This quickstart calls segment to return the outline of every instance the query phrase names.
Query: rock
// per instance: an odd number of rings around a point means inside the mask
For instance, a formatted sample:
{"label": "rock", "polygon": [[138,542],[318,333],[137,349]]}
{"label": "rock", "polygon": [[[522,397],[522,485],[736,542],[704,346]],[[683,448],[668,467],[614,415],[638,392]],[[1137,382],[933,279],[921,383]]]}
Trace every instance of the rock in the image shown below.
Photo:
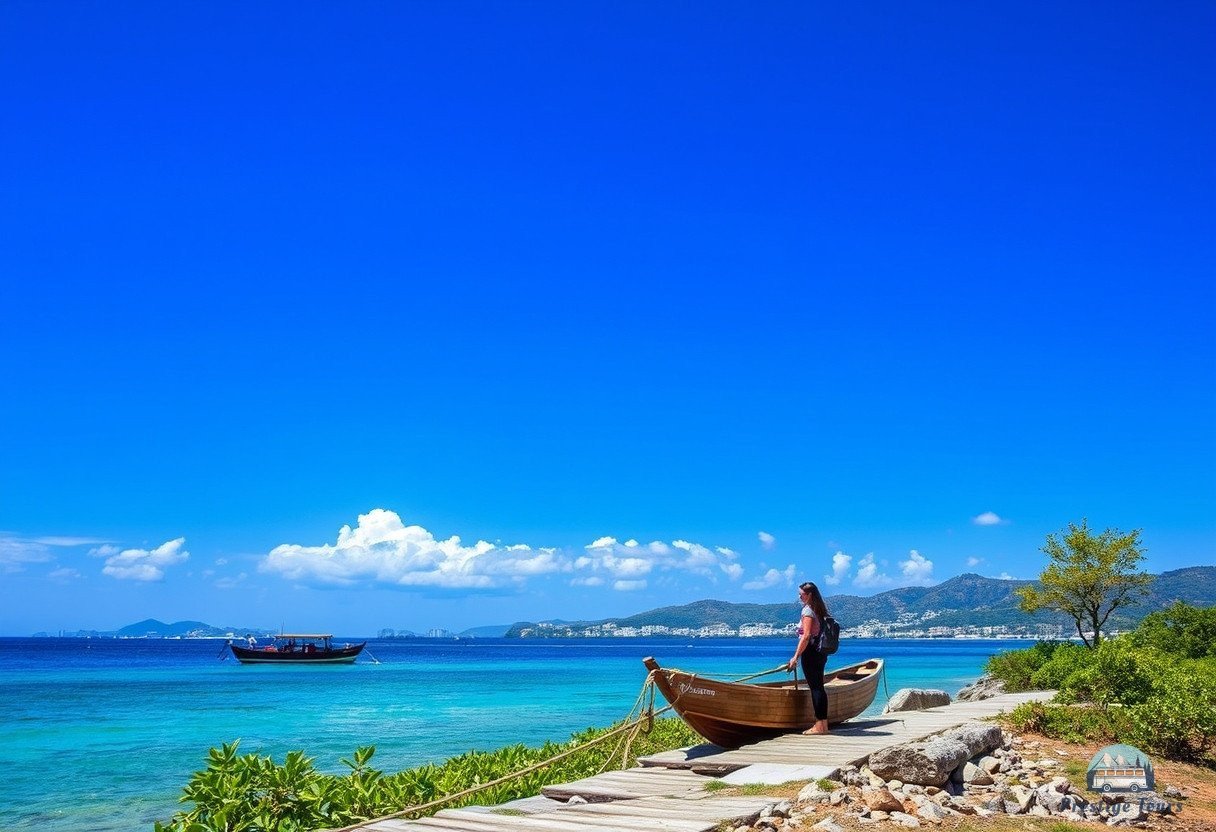
{"label": "rock", "polygon": [[1011,814],[1022,814],[1027,812],[1035,799],[1035,795],[1034,791],[1024,786],[1016,785],[1007,790],[1007,799],[1012,797],[1012,801],[1017,807],[1017,812],[1008,812]]}
{"label": "rock", "polygon": [[1177,786],[1166,786],[1163,793],[1164,797],[1172,799],[1184,799],[1184,794]]}
{"label": "rock", "polygon": [[819,803],[829,799],[831,793],[823,790],[817,782],[812,782],[801,789],[797,797],[798,803]]}
{"label": "rock", "polygon": [[942,786],[950,779],[950,775],[958,765],[971,756],[967,745],[960,740],[938,737],[925,742],[893,746],[874,753],[869,760],[869,766],[879,777],[924,785]]}
{"label": "rock", "polygon": [[1051,813],[1045,807],[1038,805],[1032,805],[1027,813],[1032,816],[1043,817],[1050,817]]}
{"label": "rock", "polygon": [[944,732],[940,736],[944,739],[951,739],[961,741],[968,749],[968,759],[985,754],[999,747],[1001,743],[1001,731],[998,725],[979,722],[969,722]]}
{"label": "rock", "polygon": [[890,699],[884,709],[882,713],[890,713],[921,710],[950,704],[951,700],[949,694],[942,690],[928,689],[904,688],[896,692]]}
{"label": "rock", "polygon": [[1004,682],[985,674],[976,682],[961,689],[956,696],[957,701],[977,701],[989,698],[1004,693]]}
{"label": "rock", "polygon": [[1035,797],[1035,804],[1050,813],[1059,812],[1071,808],[1071,802],[1069,796],[1054,789],[1048,785],[1037,787],[1034,793]]}
{"label": "rock", "polygon": [[1143,810],[1150,813],[1171,814],[1173,807],[1171,803],[1155,792],[1147,791],[1135,794],[1135,800]]}
{"label": "rock", "polygon": [[862,794],[862,800],[872,813],[881,811],[885,812],[900,811],[903,807],[902,802],[892,794],[890,790],[885,788],[877,789],[873,788],[863,789]]}
{"label": "rock", "polygon": [[902,789],[905,783],[898,779],[892,779],[886,783],[886,787],[893,791],[897,791]]}
{"label": "rock", "polygon": [[839,789],[831,793],[828,801],[831,806],[838,806],[848,802],[848,792],[844,789]]}
{"label": "rock", "polygon": [[566,801],[566,805],[578,805],[587,804],[588,802],[586,799],[577,794],[572,796]]}
{"label": "rock", "polygon": [[879,821],[871,817],[865,816],[861,816],[857,818],[858,823],[862,825],[873,825],[879,823]]}
{"label": "rock", "polygon": [[1138,803],[1125,803],[1121,804],[1116,804],[1110,808],[1116,809],[1107,821],[1107,825],[1112,826],[1130,825],[1147,819],[1147,814],[1143,811]]}
{"label": "rock", "polygon": [[881,810],[872,810],[870,814],[871,818],[878,821],[884,821],[890,818],[889,812]]}
{"label": "rock", "polygon": [[994,780],[990,773],[987,772],[973,763],[968,761],[961,766],[961,779],[963,783],[971,785],[992,785]]}
{"label": "rock", "polygon": [[[999,770],[1002,762],[998,757],[994,756],[984,755],[979,758],[976,762],[977,766],[988,774],[994,774]],[[1000,747],[995,751],[1000,752]]]}
{"label": "rock", "polygon": [[945,809],[933,802],[926,802],[917,808],[916,815],[921,818],[935,824],[940,823],[947,815]]}
{"label": "rock", "polygon": [[824,832],[844,832],[843,827],[836,823],[833,815],[828,817],[812,826],[812,828]]}
{"label": "rock", "polygon": [[1059,765],[1059,761],[1049,758],[1045,758],[1035,762],[1034,765],[1039,768],[1051,768]]}
{"label": "rock", "polygon": [[792,806],[788,800],[784,800],[779,802],[765,806],[760,813],[761,818],[784,818],[788,817],[792,810]]}
{"label": "rock", "polygon": [[890,817],[891,821],[908,828],[917,828],[921,826],[920,822],[916,817],[902,812],[897,811],[891,813]]}

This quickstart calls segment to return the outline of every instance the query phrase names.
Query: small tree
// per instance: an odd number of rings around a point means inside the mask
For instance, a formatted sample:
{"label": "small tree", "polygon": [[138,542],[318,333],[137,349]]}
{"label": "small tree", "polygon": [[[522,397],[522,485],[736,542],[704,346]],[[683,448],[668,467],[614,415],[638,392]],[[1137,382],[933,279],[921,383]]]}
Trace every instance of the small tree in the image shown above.
{"label": "small tree", "polygon": [[[1101,535],[1093,536],[1084,518],[1080,526],[1070,523],[1066,533],[1048,536],[1043,550],[1052,561],[1039,577],[1040,587],[1027,586],[1018,590],[1021,610],[1032,613],[1045,608],[1061,610],[1074,620],[1078,633],[1087,646],[1095,647],[1101,642],[1101,629],[1114,611],[1132,604],[1147,592],[1153,577],[1137,570],[1143,556],[1138,529],[1126,534],[1116,529],[1106,529]],[[1086,627],[1092,632],[1092,642],[1086,635]]]}

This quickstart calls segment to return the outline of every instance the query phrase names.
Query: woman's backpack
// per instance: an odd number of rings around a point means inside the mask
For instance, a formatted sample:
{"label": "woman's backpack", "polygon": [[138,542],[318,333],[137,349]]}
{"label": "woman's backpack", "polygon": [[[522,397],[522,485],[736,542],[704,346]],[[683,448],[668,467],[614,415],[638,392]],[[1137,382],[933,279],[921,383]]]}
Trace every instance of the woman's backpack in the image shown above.
{"label": "woman's backpack", "polygon": [[835,619],[828,615],[823,618],[817,638],[816,651],[826,655],[834,654],[839,649],[840,627]]}

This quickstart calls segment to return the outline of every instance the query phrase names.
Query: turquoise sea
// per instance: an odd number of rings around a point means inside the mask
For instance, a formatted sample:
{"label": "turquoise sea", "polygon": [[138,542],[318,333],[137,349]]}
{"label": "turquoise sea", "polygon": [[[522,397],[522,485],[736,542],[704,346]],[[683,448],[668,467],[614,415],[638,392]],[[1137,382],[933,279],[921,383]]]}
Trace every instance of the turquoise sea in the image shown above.
{"label": "turquoise sea", "polygon": [[[343,667],[247,667],[220,657],[225,642],[204,640],[0,639],[0,768],[7,782],[0,792],[0,830],[14,832],[150,832],[153,820],[166,820],[177,810],[180,791],[212,746],[239,739],[242,749],[282,757],[288,750],[303,749],[323,771],[344,771],[339,759],[363,744],[377,746],[374,764],[387,772],[441,760],[469,750],[567,739],[574,730],[610,724],[627,714],[646,676],[640,658],[652,654],[663,664],[710,675],[739,676],[775,667],[792,653],[790,639],[416,640],[372,641],[360,663]],[[876,656],[887,659],[889,693],[906,686],[942,688],[952,693],[979,676],[988,656],[1026,643],[978,640],[845,640],[828,668]],[[872,710],[880,711],[886,695],[881,688]]]}

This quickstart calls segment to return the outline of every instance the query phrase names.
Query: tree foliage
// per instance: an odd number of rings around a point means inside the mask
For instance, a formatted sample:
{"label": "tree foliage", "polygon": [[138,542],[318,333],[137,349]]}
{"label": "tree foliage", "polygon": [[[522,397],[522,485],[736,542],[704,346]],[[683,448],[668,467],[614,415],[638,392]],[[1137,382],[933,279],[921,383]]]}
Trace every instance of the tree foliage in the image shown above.
{"label": "tree foliage", "polygon": [[1127,533],[1108,528],[1099,535],[1093,535],[1084,519],[1080,525],[1070,523],[1066,532],[1048,536],[1043,550],[1051,561],[1039,578],[1039,585],[1019,588],[1021,610],[1032,613],[1044,608],[1062,611],[1073,620],[1079,635],[1086,645],[1095,647],[1101,642],[1101,629],[1114,611],[1135,603],[1146,593],[1153,577],[1137,569],[1144,557],[1138,529]]}

